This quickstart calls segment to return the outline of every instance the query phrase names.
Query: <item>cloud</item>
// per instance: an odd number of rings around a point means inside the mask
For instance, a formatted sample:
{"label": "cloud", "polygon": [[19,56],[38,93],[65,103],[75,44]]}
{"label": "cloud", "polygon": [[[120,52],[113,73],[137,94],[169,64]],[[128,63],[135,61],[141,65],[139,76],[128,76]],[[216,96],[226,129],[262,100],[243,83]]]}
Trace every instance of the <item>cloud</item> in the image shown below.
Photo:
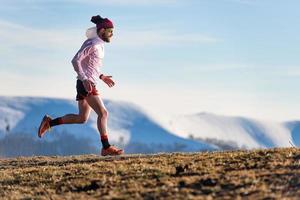
{"label": "cloud", "polygon": [[212,36],[201,34],[193,33],[179,33],[174,31],[154,30],[141,30],[139,31],[129,31],[119,32],[115,40],[115,44],[119,45],[131,47],[140,46],[155,46],[168,45],[173,46],[189,44],[213,44],[223,41],[220,39]]}
{"label": "cloud", "polygon": [[41,10],[42,9],[49,4],[58,4],[67,3],[75,5],[73,4],[79,3],[77,4],[92,5],[114,6],[161,6],[159,5],[168,6],[172,6],[182,4],[183,2],[179,0],[111,0],[107,1],[91,0],[54,0],[34,1],[35,0],[29,1],[23,1],[19,0],[11,1],[5,0],[2,3],[1,9],[7,9],[14,10],[26,8],[27,9]]}
{"label": "cloud", "polygon": [[295,66],[289,65],[265,65],[261,64],[245,63],[227,63],[211,64],[199,63],[197,64],[192,62],[190,63],[186,62],[180,63],[182,62],[177,62],[176,64],[172,65],[172,68],[182,68],[182,66],[185,66],[184,71],[195,72],[193,73],[200,72],[209,72],[233,70],[246,70],[249,72],[259,72],[261,73],[257,76],[262,76],[264,73],[264,76],[271,76],[276,77],[280,76],[291,77],[299,77],[300,75],[300,66],[294,65]]}
{"label": "cloud", "polygon": [[204,84],[202,85],[188,85],[181,83],[181,85],[166,83],[163,84],[151,82],[151,84],[136,85],[123,83],[119,84],[117,83],[114,89],[103,87],[102,92],[106,98],[117,100],[122,100],[132,102],[140,106],[156,118],[161,114],[168,115],[173,115],[188,114],[200,112],[212,112],[210,113],[232,116],[244,116],[253,118],[270,120],[281,121],[289,119],[295,119],[299,118],[299,113],[294,105],[286,105],[279,100],[277,101],[271,101],[266,96],[257,94],[246,89],[242,91],[228,88],[214,88]]}
{"label": "cloud", "polygon": [[300,77],[300,66],[292,66],[288,67],[283,67],[281,71],[282,73],[289,77],[293,78],[293,77],[295,78]]}
{"label": "cloud", "polygon": [[[41,29],[28,27],[18,24],[2,20],[0,20],[0,41],[1,45],[0,49],[4,50],[13,49],[17,47],[28,47],[40,49],[53,50],[76,48],[78,47],[78,41],[82,42],[85,38],[84,34],[85,30],[61,30]],[[180,33],[173,31],[156,30],[152,31],[144,30],[139,31],[127,31],[119,32],[116,38],[114,38],[116,46],[129,47],[134,47],[151,46],[155,46],[168,45],[172,46],[188,44],[212,44],[220,42],[221,39],[206,35],[194,33]]]}
{"label": "cloud", "polygon": [[91,0],[66,0],[70,2],[75,2],[87,4],[107,5],[120,6],[146,6],[163,5],[172,5],[180,3],[182,1],[176,0],[111,0],[107,1]]}
{"label": "cloud", "polygon": [[8,72],[10,72],[9,77],[16,73],[19,74],[21,73],[32,78],[35,75],[41,75],[45,73],[52,73],[58,71],[62,71],[67,70],[62,66],[71,66],[70,60],[80,46],[84,38],[83,33],[81,39],[80,34],[69,31],[49,30],[28,27],[18,24],[0,20],[0,52],[3,58],[6,58],[0,60],[0,69],[6,67]]}
{"label": "cloud", "polygon": [[228,1],[241,4],[248,5],[255,5],[259,2],[256,0],[226,0]]}
{"label": "cloud", "polygon": [[[0,85],[1,95],[18,96],[43,96],[62,97],[73,98],[75,95],[75,91],[74,87],[75,81],[75,74],[76,73],[72,74],[72,68],[68,74],[57,71],[56,73],[46,73],[42,75],[37,76],[33,70],[30,75],[25,75],[17,72],[13,73],[9,71],[0,69],[1,79],[5,84]],[[67,67],[71,68],[71,64]]]}
{"label": "cloud", "polygon": [[[259,75],[265,74],[263,75],[275,78],[281,77],[287,78],[291,78],[295,77],[295,78],[300,76],[300,66],[298,65],[280,64],[270,64],[266,65],[258,64],[249,64],[248,66],[252,69],[256,71],[259,71],[260,73]],[[281,80],[282,82],[282,79]]]}
{"label": "cloud", "polygon": [[68,48],[73,47],[74,41],[81,40],[79,32],[78,34],[71,31],[62,30],[40,29],[28,27],[18,24],[2,20],[0,20],[0,41],[1,45],[0,49],[4,49],[7,50],[7,48],[13,49],[19,47],[28,47],[42,49],[59,49],[59,47]]}
{"label": "cloud", "polygon": [[212,72],[223,71],[242,70],[248,70],[256,67],[246,64],[240,63],[232,63],[214,64],[200,64],[190,63],[184,62],[186,63],[176,63],[178,64],[171,66],[174,68],[179,67],[177,68],[182,68],[182,66],[185,66],[184,71],[193,72],[191,73],[207,72],[211,73]]}

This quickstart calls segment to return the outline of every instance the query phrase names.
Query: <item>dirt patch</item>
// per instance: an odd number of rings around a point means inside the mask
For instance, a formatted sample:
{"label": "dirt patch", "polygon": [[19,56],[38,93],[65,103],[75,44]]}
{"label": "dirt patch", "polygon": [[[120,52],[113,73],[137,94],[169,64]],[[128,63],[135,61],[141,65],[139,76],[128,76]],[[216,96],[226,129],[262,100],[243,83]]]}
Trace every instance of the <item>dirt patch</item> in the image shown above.
{"label": "dirt patch", "polygon": [[91,155],[60,157],[22,157],[11,159],[0,159],[0,199],[298,199],[300,195],[300,150],[295,148],[278,148],[266,150],[215,152],[190,153],[182,153],[147,155],[128,155],[117,157],[103,157],[96,155]]}

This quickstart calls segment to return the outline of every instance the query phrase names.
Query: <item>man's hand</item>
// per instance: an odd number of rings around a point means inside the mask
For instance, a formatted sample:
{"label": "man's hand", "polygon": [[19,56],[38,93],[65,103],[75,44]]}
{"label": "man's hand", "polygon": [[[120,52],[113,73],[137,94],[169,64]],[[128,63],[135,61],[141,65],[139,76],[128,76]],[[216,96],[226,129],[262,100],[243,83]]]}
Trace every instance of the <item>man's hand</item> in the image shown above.
{"label": "man's hand", "polygon": [[83,81],[83,84],[85,89],[89,94],[92,90],[92,86],[90,81],[86,79],[86,80]]}
{"label": "man's hand", "polygon": [[112,81],[112,76],[109,76],[101,75],[101,78],[100,79],[104,81],[109,87],[113,87],[115,84],[113,80]]}

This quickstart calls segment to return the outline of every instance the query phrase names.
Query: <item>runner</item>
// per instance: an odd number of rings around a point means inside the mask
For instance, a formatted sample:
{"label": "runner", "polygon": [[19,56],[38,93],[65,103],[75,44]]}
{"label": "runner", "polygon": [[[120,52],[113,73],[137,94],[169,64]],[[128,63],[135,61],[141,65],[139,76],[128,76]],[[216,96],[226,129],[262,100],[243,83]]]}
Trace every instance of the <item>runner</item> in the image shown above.
{"label": "runner", "polygon": [[113,29],[114,27],[112,21],[106,18],[103,18],[98,15],[92,17],[90,21],[97,25],[94,29],[96,30],[94,36],[89,35],[87,40],[83,44],[72,60],[73,67],[77,74],[77,82],[76,86],[77,92],[76,100],[78,101],[79,114],[69,114],[53,119],[49,116],[45,115],[42,120],[38,132],[38,136],[42,137],[51,127],[64,124],[77,124],[84,123],[89,119],[91,108],[98,114],[97,124],[98,130],[99,131],[102,145],[101,156],[114,155],[120,155],[124,153],[123,150],[111,145],[108,140],[108,127],[107,129],[108,112],[104,105],[102,98],[96,88],[96,83],[98,78],[110,87],[114,87],[115,83],[112,78],[112,76],[101,74],[99,68],[101,67],[104,56],[104,44],[105,42],[109,43],[113,35]]}

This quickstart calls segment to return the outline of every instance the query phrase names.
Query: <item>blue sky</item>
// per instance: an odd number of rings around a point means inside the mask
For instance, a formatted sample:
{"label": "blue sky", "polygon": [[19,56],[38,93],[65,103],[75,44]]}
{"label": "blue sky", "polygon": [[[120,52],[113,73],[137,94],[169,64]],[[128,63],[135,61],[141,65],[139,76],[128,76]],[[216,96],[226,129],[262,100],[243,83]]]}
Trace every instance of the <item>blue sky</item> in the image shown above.
{"label": "blue sky", "polygon": [[112,75],[116,82],[116,87],[110,88],[99,82],[98,88],[104,98],[134,102],[153,114],[182,114],[202,112],[209,112],[225,115],[235,115],[284,121],[294,119],[300,119],[300,95],[298,91],[300,72],[300,37],[299,12],[300,2],[295,0],[173,0],[112,0],[108,1],[94,0],[0,0],[0,70],[1,76],[0,95],[37,96],[60,97],[74,99],[76,75],[70,62],[72,58],[85,39],[85,30],[93,25],[89,18],[97,14],[112,19],[115,25],[115,33],[112,43],[106,45],[106,53],[102,70],[106,74]]}

